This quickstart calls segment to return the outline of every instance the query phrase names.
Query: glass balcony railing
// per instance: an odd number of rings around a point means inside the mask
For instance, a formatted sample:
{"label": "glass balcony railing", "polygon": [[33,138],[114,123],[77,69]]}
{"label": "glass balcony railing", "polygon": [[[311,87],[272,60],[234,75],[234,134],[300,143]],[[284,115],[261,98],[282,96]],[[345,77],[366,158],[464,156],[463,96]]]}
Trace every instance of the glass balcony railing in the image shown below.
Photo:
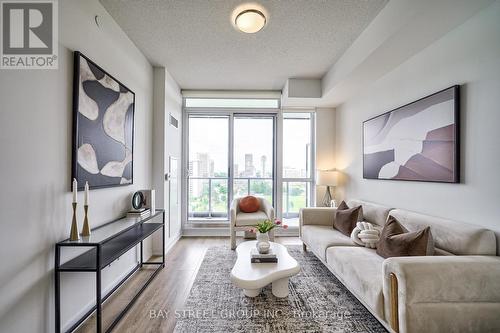
{"label": "glass balcony railing", "polygon": [[[190,219],[209,219],[228,220],[228,178],[214,177],[190,177],[189,182],[189,210],[188,214]],[[253,195],[263,197],[270,202],[273,202],[273,182],[272,178],[263,178],[240,177],[234,178],[233,193],[234,198],[249,195]]]}
{"label": "glass balcony railing", "polygon": [[[228,178],[216,177],[191,177],[189,180],[189,220],[227,221],[229,204],[228,199]],[[310,203],[310,183],[306,181],[283,181],[282,199],[283,213],[283,218],[291,227],[298,226],[298,218],[300,208],[307,207]],[[272,178],[236,177],[233,181],[233,197],[242,197],[248,195],[252,195],[263,197],[270,202],[273,202],[273,182]]]}
{"label": "glass balcony railing", "polygon": [[310,205],[310,193],[311,183],[307,181],[302,181],[304,182],[293,180],[295,181],[283,181],[283,186],[282,195],[283,193],[282,202],[283,210],[282,215],[283,221],[290,227],[295,228],[299,226],[299,213],[300,209],[306,207]]}

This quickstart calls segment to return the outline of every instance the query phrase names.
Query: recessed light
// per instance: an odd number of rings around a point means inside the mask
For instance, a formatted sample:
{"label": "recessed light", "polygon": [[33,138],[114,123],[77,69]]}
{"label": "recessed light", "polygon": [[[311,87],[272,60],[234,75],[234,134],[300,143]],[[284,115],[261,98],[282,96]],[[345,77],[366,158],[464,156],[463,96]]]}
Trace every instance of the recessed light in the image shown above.
{"label": "recessed light", "polygon": [[261,30],[265,26],[266,22],[266,17],[262,11],[255,9],[247,9],[240,12],[236,17],[234,23],[239,30],[245,33],[255,33]]}

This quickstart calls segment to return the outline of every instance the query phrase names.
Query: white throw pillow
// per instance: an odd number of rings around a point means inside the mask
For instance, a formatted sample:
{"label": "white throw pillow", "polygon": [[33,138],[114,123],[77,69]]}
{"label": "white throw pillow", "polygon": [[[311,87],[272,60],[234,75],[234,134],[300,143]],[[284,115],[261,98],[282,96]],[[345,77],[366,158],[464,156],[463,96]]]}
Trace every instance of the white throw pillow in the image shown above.
{"label": "white throw pillow", "polygon": [[374,225],[370,223],[362,221],[364,222],[358,222],[352,232],[350,237],[353,242],[358,245],[363,246],[370,248],[376,248],[377,243],[380,238],[380,229]]}

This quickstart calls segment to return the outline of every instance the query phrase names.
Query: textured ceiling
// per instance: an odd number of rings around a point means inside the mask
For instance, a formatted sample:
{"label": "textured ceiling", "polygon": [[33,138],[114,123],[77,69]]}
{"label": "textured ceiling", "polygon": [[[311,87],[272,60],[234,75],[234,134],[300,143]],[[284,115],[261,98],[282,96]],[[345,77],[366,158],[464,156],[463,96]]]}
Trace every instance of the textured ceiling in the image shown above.
{"label": "textured ceiling", "polygon": [[235,30],[230,19],[234,9],[245,1],[223,0],[101,0],[102,4],[153,65],[165,66],[183,89],[282,89],[287,78],[301,77],[308,78],[321,78],[380,11],[388,0],[265,0],[257,2],[268,12],[268,22],[265,28],[257,34],[245,34]]}

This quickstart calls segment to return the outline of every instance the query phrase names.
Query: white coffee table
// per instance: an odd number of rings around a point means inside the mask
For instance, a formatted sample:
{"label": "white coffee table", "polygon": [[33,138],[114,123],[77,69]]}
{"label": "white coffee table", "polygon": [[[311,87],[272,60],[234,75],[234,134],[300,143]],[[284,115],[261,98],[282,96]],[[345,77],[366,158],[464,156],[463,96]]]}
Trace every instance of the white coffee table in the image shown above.
{"label": "white coffee table", "polygon": [[245,241],[236,247],[237,256],[237,260],[231,272],[231,280],[235,286],[243,289],[245,295],[249,297],[256,297],[260,292],[262,288],[272,283],[272,293],[277,297],[284,297],[288,296],[288,281],[290,277],[299,273],[300,267],[296,260],[290,256],[285,246],[277,243],[271,242],[271,247],[278,257],[278,263],[250,263],[250,250],[255,247],[257,241]]}

